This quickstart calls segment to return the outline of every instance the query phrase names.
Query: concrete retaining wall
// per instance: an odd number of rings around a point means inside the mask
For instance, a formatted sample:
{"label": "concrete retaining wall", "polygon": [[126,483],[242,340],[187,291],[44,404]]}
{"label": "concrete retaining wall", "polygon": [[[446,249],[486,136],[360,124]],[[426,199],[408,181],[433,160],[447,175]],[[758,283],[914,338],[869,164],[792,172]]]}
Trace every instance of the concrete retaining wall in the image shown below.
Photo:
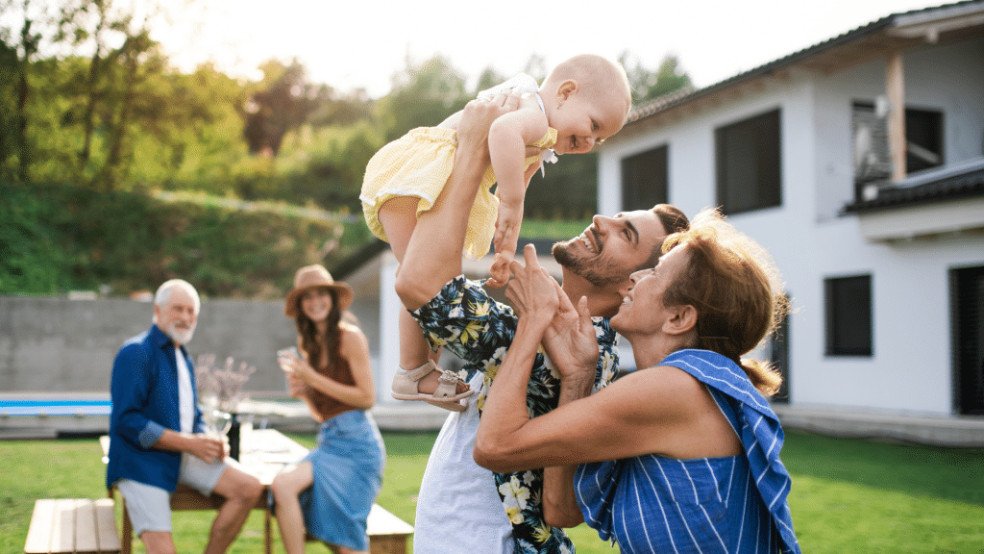
{"label": "concrete retaining wall", "polygon": [[[152,307],[151,303],[120,299],[70,300],[66,298],[0,297],[0,392],[97,392],[108,393],[113,358],[124,340],[146,330],[151,325]],[[220,299],[203,301],[196,335],[187,347],[194,360],[203,353],[214,353],[220,360],[230,355],[257,368],[245,389],[255,392],[284,392],[284,377],[275,362],[275,350],[295,343],[294,323],[283,316],[281,301],[262,302]]]}

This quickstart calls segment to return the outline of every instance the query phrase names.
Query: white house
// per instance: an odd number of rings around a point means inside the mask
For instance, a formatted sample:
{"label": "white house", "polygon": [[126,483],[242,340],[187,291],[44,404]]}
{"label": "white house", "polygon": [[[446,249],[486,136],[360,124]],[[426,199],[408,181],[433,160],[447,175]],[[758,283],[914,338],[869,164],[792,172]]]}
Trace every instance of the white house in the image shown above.
{"label": "white house", "polygon": [[867,419],[870,426],[894,421],[896,430],[923,425],[975,429],[977,444],[984,438],[984,1],[977,0],[892,15],[705,88],[684,92],[635,108],[625,128],[599,151],[599,212],[609,214],[671,201],[690,215],[707,206],[721,206],[732,222],[766,246],[777,260],[797,309],[787,320],[785,337],[771,351],[789,381],[784,411],[790,419],[844,421]]}

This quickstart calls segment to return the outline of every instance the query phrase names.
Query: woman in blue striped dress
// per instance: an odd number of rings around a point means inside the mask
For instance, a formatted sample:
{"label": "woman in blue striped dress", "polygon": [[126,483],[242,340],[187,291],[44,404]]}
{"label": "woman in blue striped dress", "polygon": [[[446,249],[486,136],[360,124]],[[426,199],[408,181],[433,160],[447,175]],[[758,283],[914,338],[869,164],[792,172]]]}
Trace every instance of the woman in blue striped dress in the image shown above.
{"label": "woman in blue striped dress", "polygon": [[[547,522],[570,527],[583,520],[625,552],[800,552],[787,503],[791,480],[779,457],[783,439],[782,429],[766,398],[778,389],[781,377],[763,362],[741,358],[768,336],[787,307],[779,276],[768,254],[712,210],[694,217],[690,230],[667,237],[657,266],[635,273],[612,326],[630,341],[639,369],[589,397],[595,356],[585,298],[575,309],[537,264],[533,247],[526,247],[526,266],[515,262],[508,295],[520,317],[516,337],[487,400],[475,447],[475,460],[494,471],[519,471],[525,468],[547,467],[544,501]],[[529,419],[524,400],[530,364],[541,342],[561,377],[561,407],[545,416]]]}

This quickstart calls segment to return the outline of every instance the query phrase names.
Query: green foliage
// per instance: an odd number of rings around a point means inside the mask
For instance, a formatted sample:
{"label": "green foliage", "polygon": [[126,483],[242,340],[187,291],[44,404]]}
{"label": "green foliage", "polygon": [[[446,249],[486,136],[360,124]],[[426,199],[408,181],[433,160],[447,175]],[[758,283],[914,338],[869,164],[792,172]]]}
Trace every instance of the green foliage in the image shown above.
{"label": "green foliage", "polygon": [[526,217],[545,219],[579,219],[590,218],[596,211],[597,189],[597,153],[561,156],[556,164],[546,164],[544,177],[539,173],[533,177],[526,193],[525,208]]}
{"label": "green foliage", "polygon": [[646,67],[634,56],[627,52],[623,52],[618,60],[626,71],[632,91],[633,103],[639,104],[693,85],[689,75],[682,67],[677,56],[672,54],[665,55],[655,72]]}
{"label": "green foliage", "polygon": [[[207,293],[254,297],[270,294],[290,272],[274,262],[323,259],[330,263],[372,240],[361,222],[358,196],[366,163],[382,145],[415,127],[437,125],[481,91],[509,77],[487,68],[470,91],[463,76],[443,55],[417,62],[411,60],[393,77],[391,93],[376,101],[363,91],[339,92],[327,84],[311,83],[301,63],[271,60],[263,64],[261,80],[239,81],[206,64],[187,74],[176,70],[151,36],[149,22],[165,10],[160,0],[147,0],[140,9],[120,0],[0,0],[0,27],[0,189],[9,194],[0,205],[5,224],[0,231],[0,292],[41,294],[108,284],[120,291],[150,287],[164,277],[178,273],[205,283]],[[525,201],[527,219],[585,220],[596,210],[597,158],[589,155],[568,157],[532,182]],[[180,208],[152,200],[157,191],[202,193],[215,197],[316,207],[340,214],[339,223],[300,223],[309,219],[277,215],[258,225],[255,213],[194,201]],[[637,62],[626,66],[636,94],[649,97],[690,82],[674,57],[667,57],[655,74]],[[547,74],[543,56],[532,54],[523,70],[539,80]],[[68,182],[79,188],[54,185]]]}
{"label": "green foliage", "polygon": [[87,188],[45,185],[0,185],[0,220],[11,223],[0,226],[0,293],[54,294],[70,289],[94,289],[105,283],[118,293],[152,289],[167,278],[182,277],[196,283],[202,293],[215,296],[277,298],[289,287],[294,270],[301,265],[323,261],[330,243],[345,237],[344,228],[361,244],[364,225],[346,224],[301,210],[272,205],[245,206],[213,197],[181,198],[162,201],[146,194],[119,192],[98,193]]}
{"label": "green foliage", "polygon": [[378,105],[378,119],[386,130],[386,138],[391,141],[418,126],[435,126],[448,116],[464,107],[470,97],[465,91],[465,81],[458,71],[452,67],[447,59],[441,56],[436,56],[414,66],[408,59],[407,67],[403,71],[394,76],[392,90]]}

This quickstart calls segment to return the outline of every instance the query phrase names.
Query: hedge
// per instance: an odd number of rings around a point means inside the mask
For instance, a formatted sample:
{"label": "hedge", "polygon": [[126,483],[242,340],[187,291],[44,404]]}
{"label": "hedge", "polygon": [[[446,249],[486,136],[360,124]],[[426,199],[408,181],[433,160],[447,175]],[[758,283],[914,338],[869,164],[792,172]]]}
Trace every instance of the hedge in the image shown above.
{"label": "hedge", "polygon": [[70,185],[20,185],[0,183],[0,294],[56,295],[71,290],[97,290],[114,295],[126,295],[135,291],[152,290],[166,279],[180,277],[189,280],[204,294],[219,297],[278,298],[290,287],[295,268],[311,263],[325,263],[329,266],[371,239],[360,218],[274,204],[252,204],[205,196],[165,197],[160,194],[132,192],[101,193]]}

